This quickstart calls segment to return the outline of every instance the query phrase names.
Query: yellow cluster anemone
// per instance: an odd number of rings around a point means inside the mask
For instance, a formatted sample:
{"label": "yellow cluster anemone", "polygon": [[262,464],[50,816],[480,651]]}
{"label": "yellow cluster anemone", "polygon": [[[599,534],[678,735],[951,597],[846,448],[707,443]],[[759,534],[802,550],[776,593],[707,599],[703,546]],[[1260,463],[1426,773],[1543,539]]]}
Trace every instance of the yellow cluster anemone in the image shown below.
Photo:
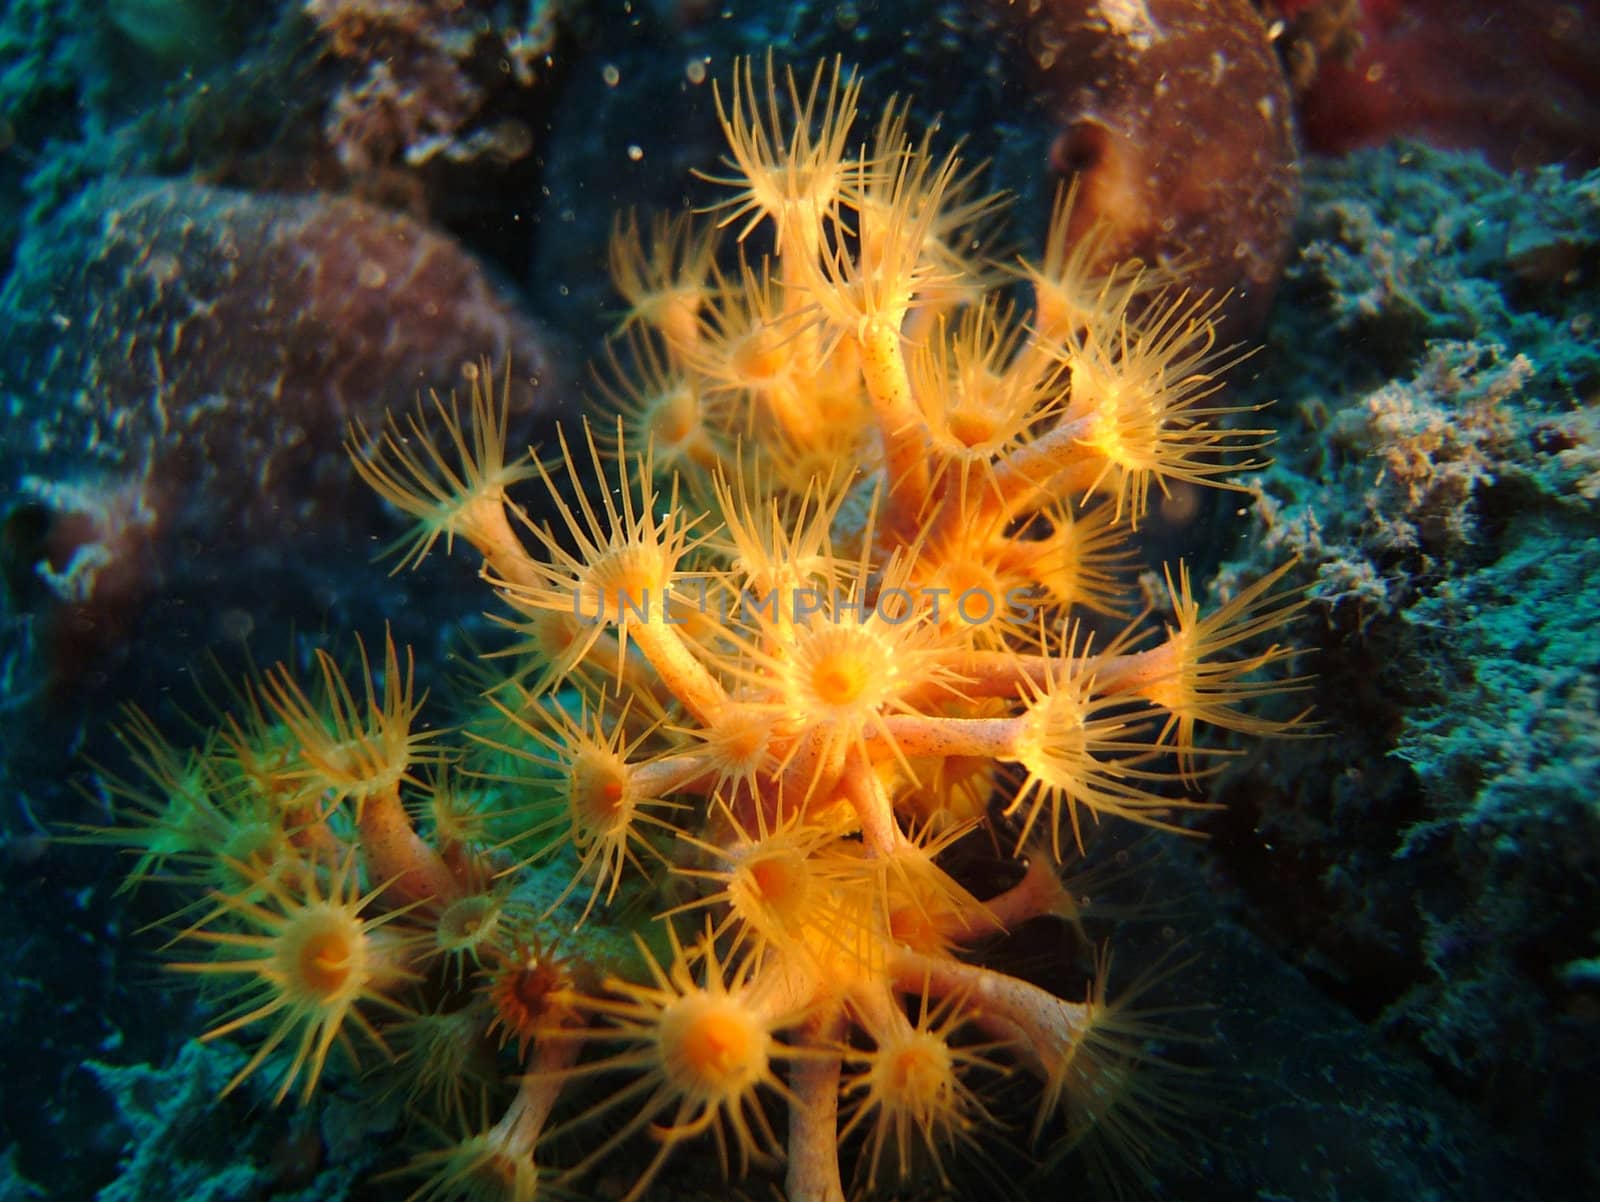
{"label": "yellow cluster anemone", "polygon": [[382,928],[401,911],[370,914],[378,890],[362,893],[353,859],[334,865],[325,885],[319,884],[319,873],[308,863],[298,875],[303,888],[293,891],[279,880],[263,880],[264,901],[257,902],[230,895],[218,895],[221,913],[239,917],[245,929],[225,929],[215,922],[187,931],[186,937],[225,952],[212,959],[174,963],[180,971],[223,978],[245,978],[235,991],[237,1000],[229,1015],[202,1036],[209,1041],[260,1022],[271,1025],[270,1033],[224,1089],[230,1091],[259,1068],[278,1045],[292,1039],[293,1057],[283,1073],[274,1101],[281,1101],[300,1079],[302,1098],[310,1098],[336,1039],[356,1028],[387,1054],[387,1045],[363,1012],[362,1003],[406,1013],[391,993],[407,976],[403,958]]}
{"label": "yellow cluster anemone", "polygon": [[[625,309],[596,374],[595,414],[542,459],[509,452],[504,392],[481,364],[465,407],[448,398],[348,440],[355,470],[413,525],[392,550],[403,568],[459,538],[477,551],[511,645],[478,657],[450,728],[429,726],[409,660],[390,644],[351,678],[319,653],[310,684],[281,666],[238,691],[239,710],[189,753],[134,714],[123,736],[145,780],[108,779],[126,823],[88,835],[133,852],[132,878],[212,891],[177,938],[210,951],[183,971],[244,982],[211,1038],[266,1029],[236,1086],[286,1047],[278,1094],[312,1093],[350,1030],[403,1050],[394,1068],[414,1131],[429,1133],[414,1197],[516,1200],[608,1190],[638,1200],[684,1147],[705,1143],[727,1177],[760,1176],[795,1201],[956,1192],[961,1163],[1027,1134],[1014,1100],[1029,1097],[1039,1162],[1092,1146],[1145,1176],[1184,1125],[1183,1098],[1140,1044],[1166,1032],[1130,993],[1113,997],[1102,953],[1068,996],[1000,968],[994,943],[1032,918],[1055,918],[1080,950],[1123,910],[1077,899],[1061,862],[1093,853],[1097,827],[1122,822],[1178,833],[1209,806],[1199,791],[1229,737],[1300,735],[1306,718],[1262,715],[1294,650],[1277,637],[1304,604],[1281,569],[1208,609],[1183,564],[1168,569],[1164,605],[1136,577],[1154,496],[1239,483],[1268,436],[1224,391],[1237,351],[1216,346],[1217,302],[1183,292],[1184,264],[1130,264],[1098,273],[1099,235],[1071,240],[1072,191],[1058,197],[1042,258],[1007,265],[984,255],[1002,198],[981,188],[984,166],[912,129],[910,104],[895,99],[862,131],[860,79],[837,61],[801,74],[742,61],[714,93],[728,154],[704,179],[725,193],[702,212],[616,222],[609,259]],[[214,857],[231,829],[262,820],[271,828],[255,859]]]}

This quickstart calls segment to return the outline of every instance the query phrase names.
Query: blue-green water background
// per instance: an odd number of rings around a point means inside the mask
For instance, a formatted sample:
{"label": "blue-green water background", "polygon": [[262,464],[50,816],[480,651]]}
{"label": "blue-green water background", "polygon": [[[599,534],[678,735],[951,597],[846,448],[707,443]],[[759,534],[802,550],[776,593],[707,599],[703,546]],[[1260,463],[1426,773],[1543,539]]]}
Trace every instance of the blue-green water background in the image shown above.
{"label": "blue-green water background", "polygon": [[[1196,956],[1183,990],[1210,1010],[1218,1099],[1155,1189],[1180,1199],[1591,1198],[1600,1190],[1600,506],[1600,176],[1552,167],[1508,176],[1474,156],[1406,144],[1307,160],[1292,261],[1261,349],[1232,385],[1243,400],[1273,400],[1274,462],[1246,494],[1223,497],[1165,536],[1208,576],[1250,580],[1296,552],[1315,603],[1297,631],[1324,738],[1273,744],[1234,765],[1213,786],[1227,810],[1206,843],[1170,853],[1158,885],[1184,900],[1172,922]],[[457,559],[396,579],[368,558],[398,527],[355,483],[337,443],[288,455],[284,473],[257,472],[280,427],[233,414],[208,427],[206,494],[184,498],[182,530],[145,547],[136,512],[127,601],[101,609],[64,607],[39,570],[55,516],[92,494],[143,453],[114,418],[118,386],[61,388],[55,363],[140,302],[52,293],[102,231],[104,215],[143,188],[177,180],[247,198],[344,188],[444,233],[550,352],[545,393],[521,434],[577,409],[582,364],[615,313],[604,270],[604,242],[618,208],[674,209],[702,199],[689,173],[715,163],[715,122],[697,65],[772,48],[799,65],[839,52],[865,68],[870,107],[898,90],[967,143],[1018,201],[1009,237],[1032,247],[1053,186],[1042,169],[1050,134],[979,22],[963,4],[733,5],[686,20],[668,5],[566,4],[527,79],[484,93],[496,152],[462,138],[416,163],[329,157],[329,63],[299,5],[11,1],[0,16],[0,416],[6,598],[0,621],[0,1198],[403,1198],[410,1186],[376,1183],[388,1134],[353,1092],[332,1088],[313,1112],[274,1111],[249,1090],[217,1101],[240,1050],[189,1042],[206,1024],[200,1004],[162,971],[158,938],[140,929],[172,908],[156,889],[121,895],[116,853],[55,839],[65,824],[103,821],[89,761],[117,754],[105,731],[126,700],[177,726],[230,674],[392,625],[435,673],[458,626],[486,633],[476,581]],[[692,1162],[659,1186],[662,1196],[726,1196]],[[387,377],[370,413],[408,403],[416,382]],[[320,380],[342,363],[295,364]],[[113,339],[94,353],[138,355]],[[235,355],[256,353],[245,326]]]}

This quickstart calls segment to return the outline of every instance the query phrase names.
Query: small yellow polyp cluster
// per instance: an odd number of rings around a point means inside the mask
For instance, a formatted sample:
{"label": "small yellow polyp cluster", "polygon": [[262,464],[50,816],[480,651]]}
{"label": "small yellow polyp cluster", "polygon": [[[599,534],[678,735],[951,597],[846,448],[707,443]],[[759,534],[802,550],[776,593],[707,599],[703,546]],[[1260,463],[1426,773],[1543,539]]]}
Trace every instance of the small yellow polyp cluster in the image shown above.
{"label": "small yellow polyp cluster", "polygon": [[[314,697],[279,669],[241,692],[248,711],[188,761],[137,720],[129,743],[162,789],[115,785],[138,819],[122,840],[141,852],[141,873],[204,859],[183,831],[249,819],[274,830],[257,862],[185,869],[224,900],[185,932],[240,954],[184,968],[244,978],[245,1012],[212,1033],[278,1022],[246,1075],[280,1042],[298,1049],[284,1082],[313,1089],[331,1039],[353,1026],[396,1048],[412,1108],[461,1131],[459,1141],[419,1157],[420,1197],[529,1200],[545,1189],[573,1192],[631,1162],[624,1197],[640,1198],[674,1149],[705,1136],[729,1173],[779,1171],[789,1202],[821,1202],[945,1181],[951,1155],[1014,1134],[985,1092],[1008,1075],[1034,1081],[1035,1135],[1119,1137],[1136,1168],[1154,1154],[1170,1093],[1141,1085],[1141,1042],[1157,1029],[1097,981],[1075,1000],[984,965],[984,942],[1038,915],[1077,916],[1057,867],[1102,817],[1175,828],[1195,778],[1200,727],[1267,735],[1287,730],[1240,707],[1289,683],[1259,676],[1289,651],[1240,647],[1288,621],[1300,604],[1272,575],[1203,614],[1181,569],[1165,631],[1139,617],[1131,541],[1155,487],[1228,484],[1263,435],[1219,427],[1212,305],[1163,291],[1179,274],[1131,266],[1101,275],[1065,236],[1070,200],[1059,203],[1043,259],[1009,266],[979,258],[1000,199],[976,193],[977,170],[908,132],[907,106],[891,103],[868,136],[855,132],[859,85],[836,65],[804,79],[742,64],[717,104],[729,145],[722,202],[697,219],[617,225],[612,269],[629,307],[600,375],[608,412],[546,462],[508,460],[493,380],[480,372],[466,413],[453,400],[350,441],[361,476],[417,522],[400,562],[417,562],[441,538],[471,543],[518,636],[513,652],[479,664],[480,704],[456,738],[411,733],[420,704],[392,648],[363,700],[326,663]],[[983,823],[1018,864],[1011,887],[976,897],[940,857]],[[268,953],[314,911],[342,915],[343,958],[302,955],[288,977]],[[538,480],[553,520],[535,523],[510,495]],[[618,954],[603,936],[608,922],[632,924],[638,948]],[[500,1049],[501,1070],[485,1073],[470,1048]],[[496,1122],[473,1099],[510,1099]]]}

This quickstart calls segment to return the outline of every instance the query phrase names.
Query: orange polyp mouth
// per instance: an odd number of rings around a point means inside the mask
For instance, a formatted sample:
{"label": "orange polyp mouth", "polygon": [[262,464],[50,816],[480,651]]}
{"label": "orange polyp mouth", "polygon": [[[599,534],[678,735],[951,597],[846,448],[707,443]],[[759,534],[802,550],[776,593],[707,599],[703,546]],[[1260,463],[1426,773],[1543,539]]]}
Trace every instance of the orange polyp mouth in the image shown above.
{"label": "orange polyp mouth", "polygon": [[653,427],[659,442],[667,446],[676,446],[687,440],[697,425],[692,398],[688,393],[678,392],[666,398],[656,411]]}
{"label": "orange polyp mouth", "polygon": [[948,429],[952,437],[961,444],[969,449],[989,442],[994,438],[996,427],[992,419],[985,414],[962,409],[957,409],[948,416]]}
{"label": "orange polyp mouth", "polygon": [[347,984],[351,974],[351,950],[348,939],[339,932],[327,932],[310,937],[304,946],[299,957],[300,978],[309,991],[324,997],[334,996]]}
{"label": "orange polyp mouth", "polygon": [[520,1040],[532,1037],[542,1023],[552,1021],[552,1015],[556,1013],[555,994],[568,983],[562,971],[546,961],[538,961],[515,970],[510,979],[497,984],[493,996],[500,1022]]}
{"label": "orange polyp mouth", "polygon": [[894,1092],[904,1099],[936,1100],[946,1087],[949,1079],[948,1056],[937,1056],[933,1049],[917,1042],[900,1049],[887,1058],[886,1075],[893,1084]]}
{"label": "orange polyp mouth", "polygon": [[772,907],[781,908],[794,902],[799,891],[803,888],[804,876],[803,863],[797,864],[791,856],[771,856],[758,859],[749,865],[746,871],[754,894],[763,902]]}
{"label": "orange polyp mouth", "polygon": [[818,699],[827,704],[837,706],[849,705],[860,697],[866,685],[866,674],[859,663],[845,656],[835,656],[823,661],[812,673],[812,684]]}
{"label": "orange polyp mouth", "polygon": [[573,809],[602,826],[619,815],[624,810],[626,793],[625,782],[615,777],[592,768],[585,772],[581,766],[573,771]]}
{"label": "orange polyp mouth", "polygon": [[731,758],[744,762],[756,762],[766,748],[769,740],[769,732],[765,727],[752,725],[744,729],[733,732],[726,737],[725,744]]}
{"label": "orange polyp mouth", "polygon": [[618,620],[622,616],[636,613],[647,618],[654,608],[662,604],[664,591],[664,578],[657,565],[638,563],[615,562],[609,566],[613,569],[599,580],[607,618]]}
{"label": "orange polyp mouth", "polygon": [[685,1056],[708,1076],[721,1078],[727,1076],[746,1056],[748,1049],[744,1033],[733,1029],[727,1023],[705,1022],[692,1031],[685,1042]]}
{"label": "orange polyp mouth", "polygon": [[720,1093],[735,1089],[753,1074],[762,1058],[757,1030],[747,1016],[734,1011],[718,1008],[703,1014],[691,1022],[683,1035],[678,1051],[682,1065],[709,1089]]}
{"label": "orange polyp mouth", "polygon": [[786,356],[780,347],[774,344],[772,336],[765,331],[758,331],[750,336],[734,353],[733,362],[738,373],[752,383],[766,383],[776,380],[783,372],[786,362]]}
{"label": "orange polyp mouth", "polygon": [[562,974],[548,962],[541,961],[530,967],[525,967],[518,971],[512,989],[517,1000],[531,1013],[538,1013],[547,1005],[552,992],[562,984]]}
{"label": "orange polyp mouth", "polygon": [[951,597],[963,599],[969,594],[977,594],[981,600],[992,604],[992,599],[1002,595],[1005,590],[1000,587],[998,579],[985,563],[977,557],[979,553],[974,549],[972,558],[963,562],[958,561],[945,565],[942,577],[949,589]]}
{"label": "orange polyp mouth", "polygon": [[739,868],[730,883],[729,896],[733,910],[749,927],[767,938],[787,939],[798,933],[810,911],[812,891],[810,874],[805,859],[794,851],[754,857]]}

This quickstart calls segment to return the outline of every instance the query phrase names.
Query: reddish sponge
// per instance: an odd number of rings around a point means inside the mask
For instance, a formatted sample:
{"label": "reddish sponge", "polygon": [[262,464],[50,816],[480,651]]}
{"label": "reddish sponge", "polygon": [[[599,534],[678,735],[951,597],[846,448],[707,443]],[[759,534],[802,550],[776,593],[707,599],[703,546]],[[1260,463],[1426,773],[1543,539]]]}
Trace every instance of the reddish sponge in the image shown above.
{"label": "reddish sponge", "polygon": [[117,637],[117,612],[161,585],[182,591],[198,564],[219,577],[247,562],[269,568],[277,550],[311,529],[324,536],[358,531],[374,514],[337,450],[347,423],[410,405],[420,390],[456,388],[485,353],[515,363],[511,407],[523,418],[553,406],[550,357],[542,334],[453,239],[410,218],[343,197],[248,194],[185,182],[137,181],[95,187],[26,238],[0,303],[15,350],[0,367],[1,492],[14,498],[7,531],[24,531],[8,545],[10,582],[80,609],[104,640]]}
{"label": "reddish sponge", "polygon": [[1190,286],[1220,295],[1231,290],[1227,311],[1241,330],[1263,319],[1288,252],[1290,228],[1299,198],[1290,93],[1263,21],[1248,0],[1047,0],[1043,4],[1006,6],[1005,13],[1031,12],[1022,31],[1036,83],[1061,130],[1051,151],[1052,168],[1081,182],[1071,235],[1074,242],[1097,223],[1108,231],[1096,265],[1103,269],[1135,257],[1150,263],[1183,261]]}
{"label": "reddish sponge", "polygon": [[1368,0],[1340,5],[1324,0],[1280,0],[1299,62],[1296,71],[1306,88],[1300,104],[1307,143],[1316,150],[1340,152],[1406,135],[1444,148],[1477,149],[1502,170],[1558,162],[1582,171],[1600,162],[1600,87],[1596,87],[1594,62],[1600,53],[1600,19],[1593,5],[1541,0]]}

